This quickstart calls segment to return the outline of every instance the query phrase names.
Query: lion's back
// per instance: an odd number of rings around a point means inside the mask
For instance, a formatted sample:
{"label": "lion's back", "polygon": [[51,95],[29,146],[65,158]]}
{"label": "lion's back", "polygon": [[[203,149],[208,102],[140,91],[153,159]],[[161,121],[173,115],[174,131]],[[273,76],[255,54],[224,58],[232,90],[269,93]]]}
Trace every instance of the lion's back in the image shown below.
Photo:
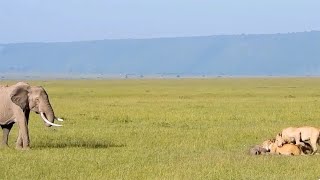
{"label": "lion's back", "polygon": [[285,144],[281,147],[278,147],[277,152],[278,150],[278,153],[285,155],[300,155],[301,153],[301,151],[299,147],[293,144]]}

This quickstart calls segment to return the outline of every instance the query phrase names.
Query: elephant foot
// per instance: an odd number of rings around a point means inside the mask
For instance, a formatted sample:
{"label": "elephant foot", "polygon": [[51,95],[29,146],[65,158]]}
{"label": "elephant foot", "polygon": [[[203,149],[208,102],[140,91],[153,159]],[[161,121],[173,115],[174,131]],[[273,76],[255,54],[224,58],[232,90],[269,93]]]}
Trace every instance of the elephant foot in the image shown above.
{"label": "elephant foot", "polygon": [[27,151],[31,149],[30,148],[29,146],[27,147],[22,148],[23,151]]}
{"label": "elephant foot", "polygon": [[28,147],[16,146],[16,149],[19,150],[25,151],[30,150],[30,149],[29,145]]}
{"label": "elephant foot", "polygon": [[9,148],[8,144],[1,144],[0,147],[1,149],[5,149]]}
{"label": "elephant foot", "polygon": [[23,146],[19,144],[17,144],[16,147],[17,150],[22,150],[23,148]]}

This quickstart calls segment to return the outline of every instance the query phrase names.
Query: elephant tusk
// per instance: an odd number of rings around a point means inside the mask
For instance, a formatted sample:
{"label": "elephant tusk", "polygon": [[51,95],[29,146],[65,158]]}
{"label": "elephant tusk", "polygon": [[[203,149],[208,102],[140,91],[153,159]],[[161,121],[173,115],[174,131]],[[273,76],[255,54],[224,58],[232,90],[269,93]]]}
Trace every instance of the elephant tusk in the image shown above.
{"label": "elephant tusk", "polygon": [[50,125],[52,126],[61,127],[62,125],[52,123],[48,120],[46,118],[43,112],[40,113],[40,114],[42,118],[44,121],[45,122]]}
{"label": "elephant tusk", "polygon": [[65,121],[64,120],[60,118],[55,117],[55,119],[61,122]]}

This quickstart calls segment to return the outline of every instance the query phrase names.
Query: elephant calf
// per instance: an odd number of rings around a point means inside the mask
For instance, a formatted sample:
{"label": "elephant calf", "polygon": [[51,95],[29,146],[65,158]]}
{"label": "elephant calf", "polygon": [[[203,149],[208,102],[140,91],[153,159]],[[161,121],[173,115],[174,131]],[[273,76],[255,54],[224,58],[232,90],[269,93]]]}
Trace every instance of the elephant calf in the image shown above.
{"label": "elephant calf", "polygon": [[12,127],[14,123],[17,123],[19,128],[19,133],[16,144],[16,149],[29,149],[29,137],[28,124],[30,111],[33,111],[40,115],[44,121],[46,126],[63,126],[54,123],[55,118],[56,120],[63,121],[62,119],[56,118],[47,94],[43,87],[37,86],[30,86],[28,83],[20,82],[16,84],[11,86],[0,86],[0,124],[3,130],[3,134],[2,145],[8,146],[8,136]]}
{"label": "elephant calf", "polygon": [[266,149],[259,145],[255,145],[255,146],[250,148],[249,150],[249,154],[251,155],[255,155],[266,154],[268,152],[267,149]]}

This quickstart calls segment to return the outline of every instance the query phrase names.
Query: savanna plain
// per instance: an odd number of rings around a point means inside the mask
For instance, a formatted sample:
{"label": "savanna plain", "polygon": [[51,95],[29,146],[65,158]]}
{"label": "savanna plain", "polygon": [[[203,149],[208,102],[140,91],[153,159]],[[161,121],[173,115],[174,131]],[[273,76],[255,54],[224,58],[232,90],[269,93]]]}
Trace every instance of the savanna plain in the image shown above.
{"label": "savanna plain", "polygon": [[[265,140],[273,137],[285,127],[306,125],[320,127],[320,78],[214,78],[212,79],[158,79],[150,80],[146,79],[126,80],[64,80],[42,81],[27,81],[32,85],[40,85],[44,87],[48,94],[56,115],[65,119],[61,128],[46,128],[38,115],[31,113],[29,125],[31,144],[31,151],[19,151],[14,149],[18,130],[16,124],[10,135],[9,143],[10,148],[1,148],[0,179],[281,179],[320,179],[320,155],[308,156],[273,156],[269,155],[249,156],[248,149],[253,145],[260,144]],[[1,84],[12,84],[15,82],[1,81]]]}

